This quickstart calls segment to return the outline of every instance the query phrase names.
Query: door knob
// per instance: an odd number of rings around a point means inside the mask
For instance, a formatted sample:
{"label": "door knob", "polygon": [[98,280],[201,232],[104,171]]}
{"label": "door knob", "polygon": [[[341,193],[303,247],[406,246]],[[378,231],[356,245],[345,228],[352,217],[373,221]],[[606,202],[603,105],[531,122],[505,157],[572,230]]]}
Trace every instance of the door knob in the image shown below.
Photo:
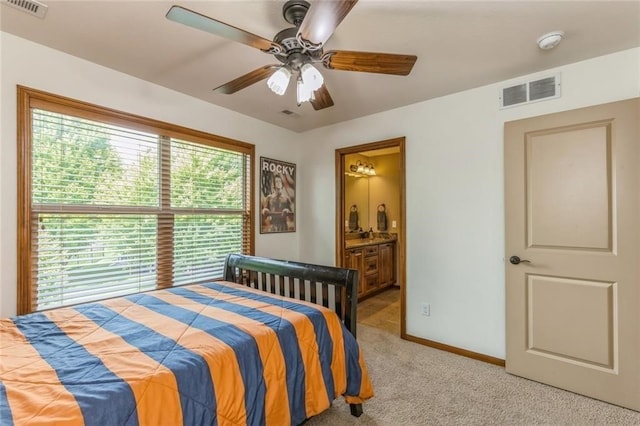
{"label": "door knob", "polygon": [[509,258],[509,262],[512,264],[516,265],[522,263],[532,263],[528,260],[524,260],[519,258],[521,257],[514,255]]}

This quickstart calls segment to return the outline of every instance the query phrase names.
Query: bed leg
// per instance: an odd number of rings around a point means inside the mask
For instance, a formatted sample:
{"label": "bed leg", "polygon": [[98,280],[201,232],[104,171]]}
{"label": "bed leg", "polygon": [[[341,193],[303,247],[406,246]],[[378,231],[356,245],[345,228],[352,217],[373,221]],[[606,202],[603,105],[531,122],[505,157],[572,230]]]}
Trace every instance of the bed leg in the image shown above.
{"label": "bed leg", "polygon": [[356,417],[360,417],[362,414],[363,413],[362,404],[350,404],[350,407],[351,415]]}

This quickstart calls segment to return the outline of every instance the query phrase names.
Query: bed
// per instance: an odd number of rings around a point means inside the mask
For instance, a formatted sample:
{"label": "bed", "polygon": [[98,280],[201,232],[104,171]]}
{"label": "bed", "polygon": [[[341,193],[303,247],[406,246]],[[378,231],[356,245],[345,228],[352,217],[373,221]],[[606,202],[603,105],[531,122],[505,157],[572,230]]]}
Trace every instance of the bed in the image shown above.
{"label": "bed", "polygon": [[356,319],[357,271],[346,269],[234,254],[226,257],[223,280],[170,288],[0,320],[0,425],[41,424],[151,425],[202,424],[235,425],[297,425],[329,408],[335,399],[344,398],[354,416],[362,415],[362,403],[374,395],[361,351],[356,341]]}

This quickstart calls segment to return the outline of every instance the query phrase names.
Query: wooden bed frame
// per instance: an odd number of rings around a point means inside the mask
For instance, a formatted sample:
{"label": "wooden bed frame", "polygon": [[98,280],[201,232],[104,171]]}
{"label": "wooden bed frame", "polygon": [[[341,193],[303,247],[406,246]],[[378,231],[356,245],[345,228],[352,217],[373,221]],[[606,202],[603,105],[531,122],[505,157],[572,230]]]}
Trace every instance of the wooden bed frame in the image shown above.
{"label": "wooden bed frame", "polygon": [[[228,254],[225,261],[223,280],[241,284],[270,293],[302,300],[321,305],[334,310],[354,337],[356,336],[358,270],[327,266],[237,254]],[[362,404],[350,404],[351,415],[358,417],[362,414]]]}

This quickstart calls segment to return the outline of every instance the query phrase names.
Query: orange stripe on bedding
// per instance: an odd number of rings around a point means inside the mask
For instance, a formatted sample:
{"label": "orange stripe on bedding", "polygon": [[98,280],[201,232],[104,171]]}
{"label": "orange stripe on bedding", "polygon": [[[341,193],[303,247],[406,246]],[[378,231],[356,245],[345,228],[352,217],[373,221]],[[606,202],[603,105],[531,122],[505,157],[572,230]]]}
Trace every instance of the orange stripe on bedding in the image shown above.
{"label": "orange stripe on bedding", "polygon": [[269,327],[259,321],[222,309],[210,306],[205,306],[199,303],[195,304],[192,300],[166,291],[154,292],[154,296],[162,300],[219,321],[234,325],[248,334],[252,335],[256,341],[264,369],[263,369],[266,391],[265,412],[267,424],[280,425],[291,424],[291,419],[288,403],[286,377],[286,367],[284,358],[277,334]]}
{"label": "orange stripe on bedding", "polygon": [[[289,322],[294,326],[300,349],[305,371],[305,408],[308,418],[327,409],[330,405],[323,377],[314,327],[311,321],[306,315],[265,302],[246,298],[240,296],[223,293],[203,286],[196,285],[191,288],[204,295],[220,300],[256,309],[269,314],[281,317]],[[264,296],[264,292],[241,286],[242,290],[250,290]],[[218,284],[228,285],[227,281]],[[283,297],[268,294],[276,298]],[[288,302],[293,299],[284,298]],[[310,304],[315,308],[319,305]],[[237,284],[229,283],[235,286]]]}
{"label": "orange stripe on bedding", "polygon": [[[324,316],[333,344],[333,351],[331,367],[335,390],[335,397],[339,397],[346,392],[347,384],[347,380],[346,361],[344,347],[343,331],[341,321],[335,312],[329,308],[307,301],[270,294],[269,296],[277,298],[284,298],[288,302],[311,307],[320,311]],[[265,295],[264,291],[231,282],[224,281],[217,283],[237,287],[243,290],[259,295]]]}
{"label": "orange stripe on bedding", "polygon": [[[215,390],[217,405],[218,425],[222,426],[226,425],[245,424],[247,420],[244,399],[244,385],[240,372],[240,368],[233,349],[225,343],[203,331],[139,305],[134,304],[126,299],[120,298],[106,301],[101,304],[114,310],[122,316],[151,328],[158,333],[175,341],[193,352],[199,354],[207,362]],[[194,309],[198,312],[202,311],[202,305],[194,302],[189,302],[180,305],[181,308]],[[154,292],[153,297],[159,294]]]}
{"label": "orange stripe on bedding", "polygon": [[[293,303],[308,305],[318,309],[323,313],[331,336],[333,341],[333,356],[331,368],[334,380],[336,392],[336,397],[345,394],[347,387],[347,376],[346,359],[343,334],[341,321],[337,314],[328,308],[310,302],[298,300],[293,300]],[[345,396],[346,403],[362,403],[366,400],[372,398],[374,395],[373,387],[369,375],[361,348],[359,348],[358,364],[360,365],[362,381],[360,385],[360,396]]]}
{"label": "orange stripe on bedding", "polygon": [[[61,384],[56,373],[50,366],[29,343],[15,326],[11,320],[3,319],[0,323],[0,333],[2,337],[0,344],[0,379],[5,386],[7,398],[14,419],[25,419],[29,425],[48,424],[83,425],[82,413],[73,395]],[[29,377],[30,381],[38,384],[21,382],[25,375]]]}
{"label": "orange stripe on bedding", "polygon": [[[43,312],[53,322],[70,338],[84,347],[87,351],[101,360],[107,368],[129,384],[136,400],[137,412],[140,425],[182,424],[182,413],[177,384],[173,373],[167,368],[125,341],[121,337],[98,326],[94,322],[75,310],[66,309]],[[161,417],[159,407],[163,407]]]}
{"label": "orange stripe on bedding", "polygon": [[[346,355],[344,351],[344,339],[342,330],[341,321],[335,312],[328,308],[308,301],[285,297],[271,294],[271,297],[286,299],[290,303],[294,303],[309,306],[319,310],[323,313],[333,342],[333,356],[331,368],[337,397],[345,393],[347,386]],[[359,357],[358,362],[362,372],[362,381],[360,385],[360,396],[345,396],[346,403],[362,403],[366,400],[374,397],[374,392],[371,380],[366,366],[361,348],[359,348]],[[265,295],[264,291],[256,289],[237,283],[226,281],[217,282],[226,286],[238,288],[259,295]]]}

